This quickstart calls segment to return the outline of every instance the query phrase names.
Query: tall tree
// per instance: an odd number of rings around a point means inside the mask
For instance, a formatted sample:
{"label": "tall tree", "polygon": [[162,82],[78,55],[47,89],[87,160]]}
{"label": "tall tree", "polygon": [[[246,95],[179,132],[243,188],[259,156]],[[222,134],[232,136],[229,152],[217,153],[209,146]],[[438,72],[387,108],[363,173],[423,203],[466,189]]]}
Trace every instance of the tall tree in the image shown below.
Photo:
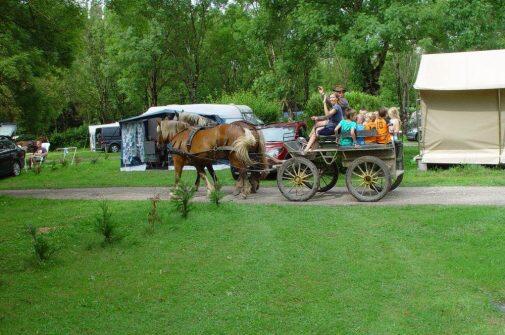
{"label": "tall tree", "polygon": [[34,133],[46,130],[60,111],[58,105],[53,105],[45,93],[43,81],[46,76],[58,75],[57,67],[69,67],[74,59],[74,50],[77,49],[78,37],[82,27],[83,11],[76,2],[68,0],[64,1],[54,0],[35,0],[27,1],[5,0],[0,3],[0,107],[0,116],[17,121],[25,129]]}

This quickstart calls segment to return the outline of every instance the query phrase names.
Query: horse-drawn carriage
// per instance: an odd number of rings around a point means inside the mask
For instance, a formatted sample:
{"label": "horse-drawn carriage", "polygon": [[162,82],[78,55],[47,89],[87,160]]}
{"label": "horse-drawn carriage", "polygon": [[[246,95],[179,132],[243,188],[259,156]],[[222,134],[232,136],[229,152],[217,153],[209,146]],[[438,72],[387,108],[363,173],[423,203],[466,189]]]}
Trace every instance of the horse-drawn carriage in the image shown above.
{"label": "horse-drawn carriage", "polygon": [[[317,192],[326,192],[333,188],[337,183],[340,171],[346,168],[345,177],[345,182],[348,190],[358,201],[371,202],[380,200],[390,191],[399,186],[403,178],[403,147],[401,142],[393,141],[387,144],[365,144],[358,147],[352,146],[338,146],[335,136],[319,137],[318,148],[303,154],[303,143],[299,141],[291,141],[284,143],[292,158],[284,162],[278,170],[277,177],[278,188],[287,199],[293,201],[306,201],[313,197]],[[356,131],[356,137],[376,136],[375,130]],[[340,134],[344,137],[351,136],[348,134]]]}

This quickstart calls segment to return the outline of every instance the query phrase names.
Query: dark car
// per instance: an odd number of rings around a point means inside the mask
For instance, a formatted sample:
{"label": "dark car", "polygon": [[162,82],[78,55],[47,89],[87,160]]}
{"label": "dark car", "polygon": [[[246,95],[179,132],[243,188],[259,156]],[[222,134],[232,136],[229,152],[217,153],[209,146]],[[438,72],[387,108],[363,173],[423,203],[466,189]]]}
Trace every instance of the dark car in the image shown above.
{"label": "dark car", "polygon": [[121,149],[121,138],[120,127],[119,126],[115,127],[109,127],[98,129],[96,135],[102,149],[107,152],[119,152]]}
{"label": "dark car", "polygon": [[16,129],[16,125],[12,124],[0,124],[0,176],[12,175],[16,176],[20,174],[25,162],[25,154],[24,150],[17,146],[14,142],[11,137]]}
{"label": "dark car", "polygon": [[420,137],[420,130],[421,116],[419,111],[417,111],[412,114],[408,121],[407,126],[406,136],[409,141],[419,141]]}

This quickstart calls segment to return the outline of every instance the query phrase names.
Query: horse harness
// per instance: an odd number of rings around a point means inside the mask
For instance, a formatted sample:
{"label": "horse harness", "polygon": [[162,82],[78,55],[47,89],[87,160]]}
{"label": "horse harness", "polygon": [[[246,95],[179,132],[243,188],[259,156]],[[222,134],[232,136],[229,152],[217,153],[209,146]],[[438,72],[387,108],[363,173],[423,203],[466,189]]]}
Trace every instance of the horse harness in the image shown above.
{"label": "horse harness", "polygon": [[192,142],[197,132],[203,129],[207,129],[212,127],[205,127],[202,126],[198,127],[192,127],[189,133],[188,139],[186,141],[186,152],[175,148],[170,141],[167,145],[167,149],[169,154],[175,154],[187,157],[188,159],[193,157],[202,159],[198,155],[203,153],[221,151],[233,151],[235,147],[231,146],[226,146],[214,147],[213,149],[205,151],[195,153],[191,153]]}

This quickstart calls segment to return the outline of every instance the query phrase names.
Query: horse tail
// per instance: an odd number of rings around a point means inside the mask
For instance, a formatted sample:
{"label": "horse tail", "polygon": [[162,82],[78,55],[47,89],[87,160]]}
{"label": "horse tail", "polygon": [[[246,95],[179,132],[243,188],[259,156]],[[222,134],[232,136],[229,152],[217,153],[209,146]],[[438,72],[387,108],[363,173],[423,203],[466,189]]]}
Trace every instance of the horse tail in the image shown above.
{"label": "horse tail", "polygon": [[257,142],[256,139],[250,130],[246,128],[242,128],[245,134],[236,139],[233,143],[233,149],[238,159],[248,166],[253,165],[254,163],[249,156],[249,148],[255,146]]}
{"label": "horse tail", "polygon": [[263,135],[261,131],[257,131],[258,137],[259,137],[258,144],[258,150],[257,148],[259,159],[260,159],[261,167],[260,169],[264,171],[261,174],[261,178],[266,178],[268,172],[265,171],[269,168],[267,156],[266,153],[265,140]]}

